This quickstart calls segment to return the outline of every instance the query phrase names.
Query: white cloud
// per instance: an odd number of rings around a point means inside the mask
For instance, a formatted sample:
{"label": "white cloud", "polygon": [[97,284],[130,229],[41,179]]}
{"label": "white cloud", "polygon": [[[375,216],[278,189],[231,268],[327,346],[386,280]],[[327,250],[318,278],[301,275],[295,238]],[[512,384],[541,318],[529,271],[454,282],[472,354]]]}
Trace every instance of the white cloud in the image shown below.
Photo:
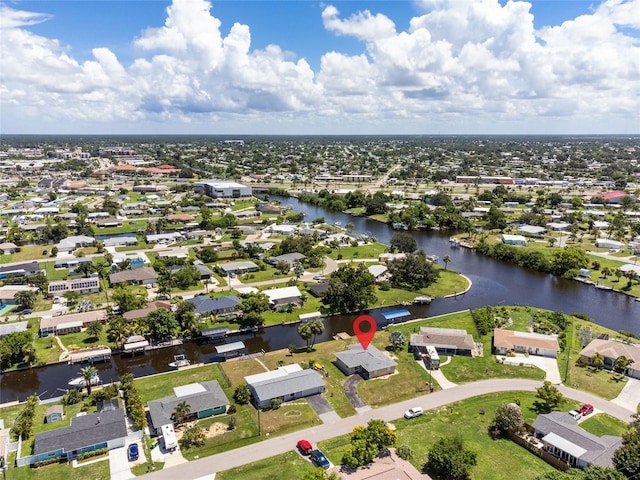
{"label": "white cloud", "polygon": [[[93,48],[91,60],[77,61],[58,40],[30,33],[28,26],[47,20],[49,16],[0,6],[2,61],[0,84],[3,127],[20,128],[55,128],[62,124],[78,129],[84,121],[94,132],[98,125],[119,125],[134,121],[155,132],[151,122],[165,122],[167,132],[182,130],[184,123],[212,134],[211,122],[256,133],[282,128],[294,133],[317,132],[319,125],[328,133],[352,132],[356,123],[361,133],[390,133],[388,124],[398,133],[426,133],[440,125],[486,132],[512,123],[513,128],[539,131],[555,119],[564,119],[567,125],[638,130],[637,113],[640,109],[640,0],[607,0],[591,13],[536,32],[529,2],[509,1],[502,6],[497,0],[423,0],[424,14],[414,17],[406,31],[398,31],[394,22],[382,12],[363,11],[342,19],[337,8],[326,5],[320,19],[329,34],[352,37],[363,44],[364,53],[355,56],[333,50],[321,56],[317,73],[307,61],[275,44],[252,50],[249,25],[234,23],[225,37],[221,32],[221,21],[210,14],[211,4],[203,0],[175,0],[166,10],[165,25],[148,28],[132,41],[138,57],[126,65],[108,48]],[[385,3],[373,4],[383,10]]]}

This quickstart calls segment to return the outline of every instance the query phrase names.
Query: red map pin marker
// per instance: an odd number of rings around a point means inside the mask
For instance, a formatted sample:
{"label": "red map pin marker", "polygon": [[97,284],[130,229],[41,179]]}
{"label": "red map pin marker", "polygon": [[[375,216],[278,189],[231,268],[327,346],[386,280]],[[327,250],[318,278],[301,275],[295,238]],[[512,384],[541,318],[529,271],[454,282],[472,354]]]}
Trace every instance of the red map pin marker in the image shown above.
{"label": "red map pin marker", "polygon": [[353,329],[356,336],[363,349],[367,349],[370,343],[374,336],[377,329],[377,324],[373,318],[368,315],[361,315],[355,319],[353,325]]}

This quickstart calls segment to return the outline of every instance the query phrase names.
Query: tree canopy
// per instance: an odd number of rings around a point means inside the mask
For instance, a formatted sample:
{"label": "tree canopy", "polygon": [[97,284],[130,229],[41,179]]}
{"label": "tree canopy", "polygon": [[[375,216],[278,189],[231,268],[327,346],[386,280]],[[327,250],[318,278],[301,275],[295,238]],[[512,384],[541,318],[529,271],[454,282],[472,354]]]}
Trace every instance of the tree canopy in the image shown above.
{"label": "tree canopy", "polygon": [[405,253],[410,253],[414,252],[417,248],[417,243],[414,237],[410,234],[402,232],[399,232],[394,234],[390,241],[390,249]]}
{"label": "tree canopy", "polygon": [[428,459],[424,469],[440,478],[447,480],[467,480],[471,478],[471,470],[477,463],[477,453],[466,448],[463,439],[458,436],[447,436],[441,438],[434,443],[428,454]]}
{"label": "tree canopy", "polygon": [[390,261],[388,265],[388,269],[391,276],[391,282],[394,287],[412,290],[419,290],[432,284],[439,278],[439,273],[435,268],[431,262],[427,260],[423,250],[416,253],[407,254],[404,258],[400,258]]}
{"label": "tree canopy", "polygon": [[330,313],[340,312],[345,313],[363,310],[376,301],[375,290],[375,277],[371,274],[363,263],[359,263],[355,267],[349,264],[344,264],[339,266],[338,270],[332,273],[328,281],[329,287],[322,301]]}
{"label": "tree canopy", "polygon": [[536,395],[542,402],[542,408],[546,410],[546,411],[550,411],[564,403],[565,399],[561,392],[549,381],[544,381],[543,385],[536,389]]}
{"label": "tree canopy", "polygon": [[396,445],[397,439],[396,432],[388,427],[385,422],[381,420],[374,419],[369,421],[366,427],[360,426],[356,426],[353,430],[351,437],[351,446],[345,453],[342,460],[342,463],[352,468],[356,468],[371,463],[381,450]]}

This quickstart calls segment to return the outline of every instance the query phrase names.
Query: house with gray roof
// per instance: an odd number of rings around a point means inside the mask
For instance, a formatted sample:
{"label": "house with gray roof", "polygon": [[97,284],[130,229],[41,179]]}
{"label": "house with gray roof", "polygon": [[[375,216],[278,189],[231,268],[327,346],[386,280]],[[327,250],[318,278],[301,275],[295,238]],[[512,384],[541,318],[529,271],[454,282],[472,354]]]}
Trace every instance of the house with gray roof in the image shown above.
{"label": "house with gray roof", "polygon": [[304,370],[297,364],[282,366],[275,370],[254,375],[246,376],[245,379],[252,395],[252,401],[257,408],[264,408],[270,405],[271,400],[278,399],[284,402],[306,397],[312,395],[319,394],[324,391],[324,381],[321,375],[317,371],[310,369]]}
{"label": "house with gray roof", "polygon": [[373,345],[369,345],[367,349],[363,349],[360,344],[353,344],[348,346],[347,350],[335,353],[336,359],[334,363],[345,375],[359,374],[366,380],[394,373],[397,363],[382,352]]}
{"label": "house with gray roof", "polygon": [[126,283],[138,285],[154,284],[157,280],[158,276],[154,269],[150,267],[142,267],[137,269],[125,270],[110,274],[109,278],[111,285],[115,285],[119,283]]}
{"label": "house with gray roof", "polygon": [[241,302],[238,297],[234,295],[220,297],[198,296],[185,301],[195,304],[195,308],[194,313],[197,315],[217,315],[235,312]]}
{"label": "house with gray roof", "polygon": [[40,461],[59,458],[69,461],[75,459],[81,454],[104,448],[110,449],[124,447],[127,434],[124,411],[119,408],[114,410],[81,416],[72,418],[70,426],[47,431],[36,434],[33,449],[34,454],[30,458],[32,464]]}
{"label": "house with gray roof", "polygon": [[41,267],[37,261],[31,261],[33,262],[24,263],[8,266],[0,267],[0,279],[11,277],[21,277],[36,274],[42,271]]}
{"label": "house with gray roof", "polygon": [[277,256],[273,256],[269,258],[269,264],[276,266],[281,262],[288,263],[291,269],[295,263],[300,263],[306,257],[302,254],[297,252],[293,252]]}
{"label": "house with gray roof", "polygon": [[177,387],[174,387],[174,396],[166,397],[161,399],[148,402],[149,412],[151,423],[150,428],[158,435],[162,433],[162,427],[165,425],[172,425],[175,421],[174,414],[176,406],[183,401],[187,403],[190,408],[190,412],[188,416],[185,420],[206,418],[211,416],[225,414],[229,405],[229,401],[218,382],[214,380],[209,382],[195,383]]}
{"label": "house with gray roof", "polygon": [[0,339],[13,333],[23,332],[27,331],[28,327],[28,321],[20,321],[22,322],[6,323],[0,323]]}
{"label": "house with gray roof", "polygon": [[533,425],[535,436],[541,440],[545,451],[565,462],[571,466],[584,469],[592,465],[598,465],[604,467],[613,467],[612,458],[613,454],[620,446],[623,438],[606,435],[598,437],[577,426],[577,421],[567,412],[556,412],[538,415]]}
{"label": "house with gray roof", "polygon": [[234,274],[241,274],[247,272],[258,271],[259,269],[258,265],[251,261],[236,261],[234,262],[222,263],[218,265],[227,275]]}

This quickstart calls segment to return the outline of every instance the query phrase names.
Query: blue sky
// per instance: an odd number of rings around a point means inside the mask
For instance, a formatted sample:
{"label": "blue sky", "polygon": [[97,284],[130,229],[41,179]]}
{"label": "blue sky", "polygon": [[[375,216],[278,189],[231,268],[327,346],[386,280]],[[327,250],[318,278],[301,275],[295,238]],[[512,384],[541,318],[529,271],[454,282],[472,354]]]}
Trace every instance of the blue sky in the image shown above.
{"label": "blue sky", "polygon": [[190,0],[86,1],[1,1],[0,133],[251,133],[260,134],[403,133],[412,134],[465,133],[640,133],[640,0],[507,2],[495,0],[337,1],[221,1]]}

